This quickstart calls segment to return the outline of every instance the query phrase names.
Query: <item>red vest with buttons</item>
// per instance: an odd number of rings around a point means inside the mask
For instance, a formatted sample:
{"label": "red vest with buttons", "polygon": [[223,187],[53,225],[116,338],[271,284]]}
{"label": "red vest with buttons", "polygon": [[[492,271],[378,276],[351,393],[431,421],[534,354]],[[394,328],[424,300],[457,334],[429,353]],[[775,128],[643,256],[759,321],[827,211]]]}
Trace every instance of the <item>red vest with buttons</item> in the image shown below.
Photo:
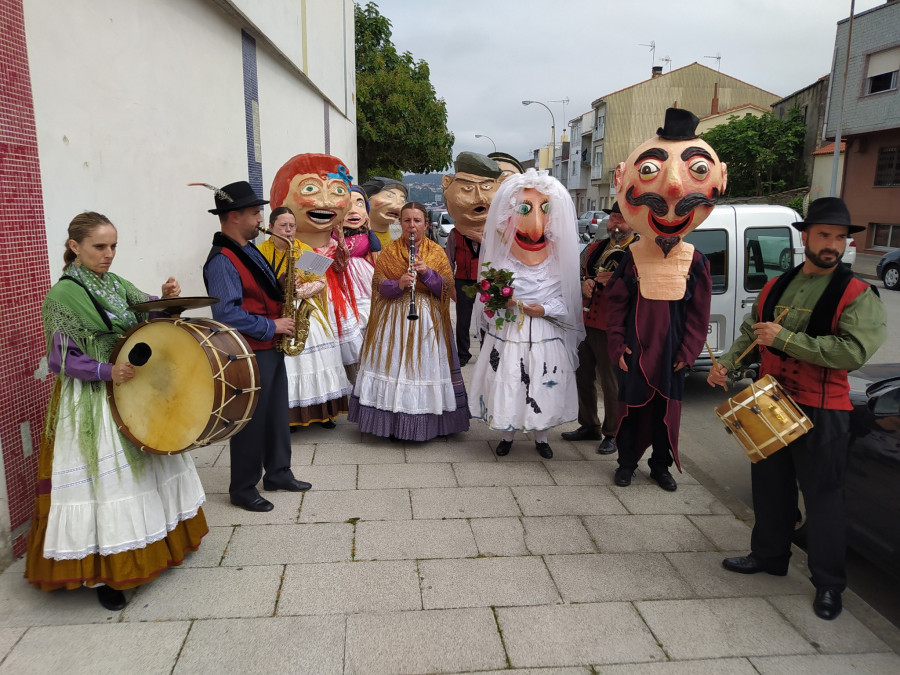
{"label": "red vest with buttons", "polygon": [[[230,259],[240,276],[243,292],[241,307],[250,314],[260,315],[273,320],[281,317],[283,302],[278,302],[269,297],[259,285],[251,272],[234,252],[226,248],[222,248],[220,252]],[[243,337],[254,351],[274,348],[278,336],[274,335],[272,339],[265,341],[258,340],[242,333]]]}
{"label": "red vest with buttons", "polygon": [[472,250],[472,242],[462,235],[457,229],[451,231],[451,236],[455,237],[455,254],[453,262],[455,266],[455,278],[460,279],[473,281],[477,279],[480,271],[478,254]]}

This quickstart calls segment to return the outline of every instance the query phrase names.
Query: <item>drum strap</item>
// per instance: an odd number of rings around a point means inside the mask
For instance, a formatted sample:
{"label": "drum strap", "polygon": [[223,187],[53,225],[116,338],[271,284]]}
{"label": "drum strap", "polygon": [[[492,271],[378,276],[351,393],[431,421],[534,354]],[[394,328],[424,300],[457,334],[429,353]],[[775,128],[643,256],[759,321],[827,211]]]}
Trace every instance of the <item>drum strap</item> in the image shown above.
{"label": "drum strap", "polygon": [[85,285],[77,278],[67,275],[62,275],[59,280],[67,280],[73,282],[84,289],[95,308],[109,331],[113,331],[113,327],[111,321],[107,315],[106,311],[95,297]]}

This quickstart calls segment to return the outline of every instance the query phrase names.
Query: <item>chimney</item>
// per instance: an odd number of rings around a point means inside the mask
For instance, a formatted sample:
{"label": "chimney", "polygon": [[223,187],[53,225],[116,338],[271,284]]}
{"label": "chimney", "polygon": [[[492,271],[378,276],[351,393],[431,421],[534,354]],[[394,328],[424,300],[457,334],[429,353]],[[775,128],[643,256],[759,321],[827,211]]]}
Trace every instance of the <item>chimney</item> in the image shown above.
{"label": "chimney", "polygon": [[659,78],[662,74],[663,68],[662,66],[653,66],[652,68],[651,79]]}
{"label": "chimney", "polygon": [[714,95],[712,99],[710,113],[712,115],[718,114],[719,110],[718,87],[718,81],[714,85]]}

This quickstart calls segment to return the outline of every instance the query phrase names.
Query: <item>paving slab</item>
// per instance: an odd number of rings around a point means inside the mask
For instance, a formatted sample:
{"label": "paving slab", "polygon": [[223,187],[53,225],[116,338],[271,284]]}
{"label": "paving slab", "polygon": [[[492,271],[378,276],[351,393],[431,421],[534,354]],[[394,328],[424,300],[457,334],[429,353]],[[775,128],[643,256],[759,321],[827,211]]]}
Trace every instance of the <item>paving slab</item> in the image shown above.
{"label": "paving slab", "polygon": [[291,437],[291,459],[290,463],[292,467],[297,467],[298,471],[302,473],[312,462],[314,454],[316,448],[316,444],[303,439],[295,433]]}
{"label": "paving slab", "polygon": [[413,464],[377,464],[359,465],[358,486],[360,490],[367,489],[444,487],[458,487],[457,479],[449,463],[417,463]]}
{"label": "paving slab", "polygon": [[223,561],[222,566],[271,565],[311,562],[328,562],[349,561],[352,555],[354,528],[352,524],[340,523],[324,523],[320,524],[303,524],[269,525],[236,528]]}
{"label": "paving slab", "polygon": [[184,620],[202,618],[227,618],[268,616],[273,613],[283,570],[283,565],[268,566],[226,567],[170,570],[154,582],[139,587],[134,597],[120,614],[124,621]]}
{"label": "paving slab", "polygon": [[292,465],[292,470],[296,478],[312,483],[314,491],[327,490],[354,490],[357,486],[357,465],[325,465],[303,466]]}
{"label": "paving slab", "polygon": [[483,487],[529,485],[553,485],[554,481],[542,462],[517,462],[469,463],[459,462],[452,465],[460,487]]}
{"label": "paving slab", "polygon": [[219,675],[236,671],[266,673],[303,672],[340,675],[343,671],[343,660],[345,636],[345,617],[336,615],[309,617],[272,617],[238,620],[232,619],[195,621],[179,657],[174,673],[189,675]]}
{"label": "paving slab", "polygon": [[534,607],[502,607],[497,609],[498,620],[511,665],[516,668],[527,667],[538,667],[660,661],[666,658],[655,638],[632,605],[628,603],[602,603],[596,604],[562,605]]}
{"label": "paving slab", "polygon": [[807,595],[773,597],[767,598],[802,635],[822,653],[849,653],[890,651],[890,647],[881,640],[867,628],[846,608],[837,619],[830,621],[823,621],[816,616],[812,609],[812,598]]}
{"label": "paving slab", "polygon": [[713,543],[717,550],[721,551],[744,550],[749,551],[751,529],[748,523],[732,515],[688,515],[689,520]]}
{"label": "paving slab", "polygon": [[207,501],[202,505],[209,527],[218,526],[255,525],[295,523],[297,520],[304,493],[280,492],[266,492],[262,491],[261,495],[274,504],[274,510],[267,512],[250,512],[231,504],[229,494],[212,493],[207,495]]}
{"label": "paving slab", "polygon": [[414,674],[480,671],[490,668],[503,668],[507,662],[492,610],[485,609],[456,609],[352,615],[347,618],[346,673],[401,673]]}
{"label": "paving slab", "polygon": [[583,553],[594,553],[597,549],[588,532],[585,528],[580,518],[572,516],[548,516],[544,517],[527,517],[523,518],[525,544],[530,552],[537,555],[550,554]]}
{"label": "paving slab", "polygon": [[277,612],[278,616],[321,614],[338,614],[363,612],[413,610],[422,608],[418,577],[415,561],[393,561],[303,564],[286,566]]}
{"label": "paving slab", "polygon": [[356,525],[355,549],[355,560],[365,560],[420,559],[473,557],[478,554],[475,539],[468,523],[460,518],[451,520],[425,520],[361,522]]}
{"label": "paving slab", "polygon": [[484,671],[478,671],[478,675],[590,675],[594,672],[591,668],[585,667],[566,667],[562,668],[539,668],[511,669]]}
{"label": "paving slab", "polygon": [[448,443],[442,444],[425,444],[409,445],[404,448],[407,463],[452,462],[496,462],[496,457],[489,442],[485,440],[459,440]]}
{"label": "paving slab", "polygon": [[758,675],[758,671],[753,666],[749,660],[744,658],[725,659],[694,660],[686,661],[671,661],[652,663],[614,665],[598,667],[597,672],[603,675]]}
{"label": "paving slab", "polygon": [[414,519],[467,518],[503,517],[522,515],[509,487],[492,488],[427,488],[410,490]]}
{"label": "paving slab", "polygon": [[361,434],[357,425],[347,421],[345,415],[340,415],[335,419],[336,425],[333,429],[325,429],[317,422],[304,427],[298,427],[292,434],[292,443],[301,443],[318,444],[322,443],[337,444],[359,444],[367,435]]}
{"label": "paving slab", "polygon": [[514,517],[506,517],[502,518],[475,518],[468,521],[475,538],[479,554],[483,556],[522,556],[530,553],[525,543],[525,534],[521,519]]}
{"label": "paving slab", "polygon": [[364,464],[387,463],[405,463],[405,456],[402,444],[392,443],[386,439],[379,439],[379,441],[368,444],[345,444],[323,443],[316,446],[313,464]]}
{"label": "paving slab", "polygon": [[792,595],[804,594],[809,596],[811,601],[814,594],[813,587],[805,576],[794,566],[790,566],[788,576],[782,577],[763,573],[748,575],[731,572],[721,566],[722,559],[745,553],[709,552],[695,553],[665,553],[666,556],[685,580],[696,592],[698,596],[711,598]]}
{"label": "paving slab", "polygon": [[213,444],[189,451],[189,453],[194,462],[196,468],[213,466],[219,458],[221,453],[229,446],[226,444]]}
{"label": "paving slab", "polygon": [[591,462],[586,462],[580,458],[574,461],[554,461],[546,463],[546,467],[557,485],[614,485],[614,472],[617,465],[614,460]]}
{"label": "paving slab", "polygon": [[27,629],[24,627],[11,627],[9,628],[0,628],[0,664],[3,660]]}
{"label": "paving slab", "polygon": [[614,487],[615,494],[631,514],[700,514],[731,515],[730,511],[707,490],[699,485],[680,484],[676,492],[668,492],[661,489],[655,483],[644,485],[633,484],[624,488]]}
{"label": "paving slab", "polygon": [[627,516],[601,516],[585,517],[584,522],[602,552],[609,553],[632,552],[703,551],[715,549],[711,541],[684,515],[629,515]]}
{"label": "paving slab", "polygon": [[549,516],[625,514],[626,510],[606,486],[541,486],[529,487],[511,487],[523,514],[527,516]]}
{"label": "paving slab", "polygon": [[893,653],[887,654],[827,655],[793,656],[763,657],[752,658],[751,662],[760,675],[846,675],[850,673],[864,673],[868,675],[896,675],[900,670],[900,656]]}
{"label": "paving slab", "polygon": [[310,491],[304,500],[300,514],[300,522],[344,522],[350,519],[373,520],[394,520],[411,518],[409,490],[403,489],[374,490],[335,491]]}
{"label": "paving slab", "polygon": [[553,555],[543,556],[565,602],[591,602],[632,601],[638,599],[681,598],[695,598],[695,594],[661,553],[641,553],[637,554],[609,554]]}
{"label": "paving slab", "polygon": [[220,565],[225,553],[226,549],[236,527],[232,526],[215,526],[209,528],[209,533],[204,537],[198,550],[187,555],[183,564],[182,568],[215,567]]}
{"label": "paving slab", "polygon": [[[559,439],[549,438],[548,442],[553,452],[553,459],[546,460],[539,455],[536,449],[534,441],[529,435],[516,434],[509,454],[502,457],[497,457],[497,462],[547,462],[579,460],[583,458],[576,448],[570,443]],[[503,439],[499,431],[497,436],[490,441],[492,449]]]}
{"label": "paving slab", "polygon": [[559,602],[559,595],[542,559],[535,556],[503,557],[448,560],[428,560],[418,563],[422,583],[423,606],[427,609],[527,605]]}
{"label": "paving slab", "polygon": [[69,675],[136,672],[165,675],[171,673],[190,626],[189,621],[157,623],[119,623],[104,625],[47,626],[31,628],[12,650],[0,668],[2,673],[65,673]]}
{"label": "paving slab", "polygon": [[806,641],[783,616],[762,598],[720,598],[718,599],[639,601],[635,606],[671,659],[677,660],[711,658],[815,653],[815,648]]}
{"label": "paving slab", "polygon": [[224,494],[228,495],[231,471],[229,467],[224,467],[207,466],[203,467],[197,467],[197,472],[202,484],[204,490],[207,495],[215,493]]}

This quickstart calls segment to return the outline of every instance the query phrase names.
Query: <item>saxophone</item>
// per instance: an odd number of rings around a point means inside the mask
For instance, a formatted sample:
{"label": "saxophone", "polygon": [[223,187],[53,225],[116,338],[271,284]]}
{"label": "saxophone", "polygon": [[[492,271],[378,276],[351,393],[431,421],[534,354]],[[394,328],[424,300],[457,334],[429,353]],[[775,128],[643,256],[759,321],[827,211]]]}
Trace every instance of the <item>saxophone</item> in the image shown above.
{"label": "saxophone", "polygon": [[296,356],[303,351],[309,333],[311,314],[315,308],[311,300],[295,298],[295,285],[294,281],[296,258],[296,254],[293,242],[286,237],[276,234],[270,229],[258,226],[260,232],[273,236],[285,242],[287,246],[285,254],[287,271],[289,275],[285,280],[284,301],[282,312],[282,318],[293,318],[295,327],[293,334],[287,334],[282,336],[277,343],[276,348],[288,356]]}

